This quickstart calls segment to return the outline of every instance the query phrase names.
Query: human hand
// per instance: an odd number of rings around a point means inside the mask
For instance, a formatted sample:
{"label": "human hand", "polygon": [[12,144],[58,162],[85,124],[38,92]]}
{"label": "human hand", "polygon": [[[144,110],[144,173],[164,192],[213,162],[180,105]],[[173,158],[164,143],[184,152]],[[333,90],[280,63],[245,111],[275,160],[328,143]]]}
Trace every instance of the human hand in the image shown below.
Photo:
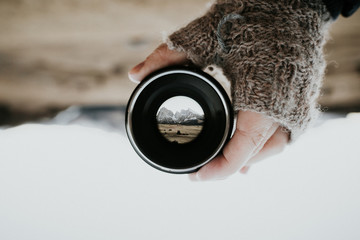
{"label": "human hand", "polygon": [[300,0],[290,1],[280,0],[276,1],[258,0],[247,1],[239,0],[216,0],[206,13],[202,16],[193,20],[189,24],[169,35],[166,40],[167,46],[172,50],[185,53],[187,58],[198,67],[204,68],[213,64],[221,69],[223,74],[231,84],[231,95],[234,111],[248,111],[261,113],[272,119],[291,133],[290,140],[294,141],[309,127],[314,123],[319,114],[319,110],[316,100],[319,95],[321,83],[326,65],[322,48],[325,42],[328,28],[331,23],[330,14],[321,0]]}
{"label": "human hand", "polygon": [[[262,114],[249,111],[240,111],[237,116],[236,130],[233,136],[223,149],[223,152],[203,167],[197,172],[190,175],[191,180],[204,180],[223,179],[233,174],[238,171],[246,173],[250,165],[263,159],[282,151],[288,142],[289,136],[287,132],[283,130],[276,122]],[[139,83],[146,76],[152,72],[167,66],[186,64],[188,61],[184,53],[168,49],[167,44],[162,44],[141,63],[130,70],[129,77],[132,81]]]}

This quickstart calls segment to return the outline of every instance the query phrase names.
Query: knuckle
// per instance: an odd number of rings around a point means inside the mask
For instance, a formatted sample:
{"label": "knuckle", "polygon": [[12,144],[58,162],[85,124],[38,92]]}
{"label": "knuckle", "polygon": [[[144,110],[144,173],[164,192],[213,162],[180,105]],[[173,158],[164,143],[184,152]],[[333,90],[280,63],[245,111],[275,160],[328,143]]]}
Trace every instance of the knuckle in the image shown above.
{"label": "knuckle", "polygon": [[166,58],[168,54],[168,48],[166,47],[167,46],[161,45],[154,51],[156,55],[156,56],[162,59],[162,58]]}
{"label": "knuckle", "polygon": [[151,60],[149,61],[155,60],[159,60],[163,59],[166,54],[163,52],[165,52],[163,47],[160,46],[154,50],[146,59],[147,60]]}
{"label": "knuckle", "polygon": [[247,139],[247,140],[252,147],[257,148],[264,140],[266,136],[265,135],[263,131],[257,130],[247,131],[239,129],[237,129],[238,133]]}
{"label": "knuckle", "polygon": [[229,160],[232,158],[225,153],[223,153],[223,157],[224,156],[222,163],[221,161],[220,169],[223,169],[224,173],[225,172],[227,173],[225,175],[229,176],[236,173],[241,167],[243,165],[242,161],[237,161],[240,159],[235,159]]}

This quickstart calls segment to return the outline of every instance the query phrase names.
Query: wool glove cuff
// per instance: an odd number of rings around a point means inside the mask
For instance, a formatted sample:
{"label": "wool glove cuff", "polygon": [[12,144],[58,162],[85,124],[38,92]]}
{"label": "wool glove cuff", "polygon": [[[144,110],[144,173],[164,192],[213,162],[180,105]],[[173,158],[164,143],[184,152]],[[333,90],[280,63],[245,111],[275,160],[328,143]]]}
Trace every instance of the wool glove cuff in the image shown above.
{"label": "wool glove cuff", "polygon": [[291,140],[296,139],[316,118],[319,112],[316,103],[325,67],[322,49],[331,17],[321,0],[217,0],[205,15],[191,22],[185,27],[170,35],[167,42],[170,49],[185,52],[190,60],[195,64],[203,68],[209,65],[216,65],[222,68],[224,74],[231,83],[231,95],[235,112],[242,110],[253,111],[265,114],[291,132]]}

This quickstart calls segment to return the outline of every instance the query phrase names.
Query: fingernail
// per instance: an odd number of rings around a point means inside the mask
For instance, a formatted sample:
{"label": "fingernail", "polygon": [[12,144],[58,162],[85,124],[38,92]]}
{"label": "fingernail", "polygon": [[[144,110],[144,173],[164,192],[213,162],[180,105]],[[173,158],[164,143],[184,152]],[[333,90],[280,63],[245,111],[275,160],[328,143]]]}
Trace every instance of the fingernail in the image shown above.
{"label": "fingernail", "polygon": [[133,82],[137,84],[141,82],[137,79],[136,79],[135,75],[128,73],[128,78]]}
{"label": "fingernail", "polygon": [[199,178],[199,172],[194,172],[196,173],[192,173],[188,175],[190,180],[196,182],[201,181],[201,178]]}
{"label": "fingernail", "polygon": [[197,177],[197,171],[196,173],[192,173],[188,175],[189,179],[194,182],[200,181],[199,180]]}
{"label": "fingernail", "polygon": [[196,173],[196,177],[197,181],[203,181],[204,180],[200,171],[199,171],[197,172]]}
{"label": "fingernail", "polygon": [[247,174],[250,168],[249,166],[245,166],[239,171],[243,174]]}
{"label": "fingernail", "polygon": [[131,81],[135,83],[139,83],[140,81],[140,80],[137,75],[144,65],[145,63],[145,61],[144,61],[140,63],[139,64],[132,68],[128,74],[128,76]]}

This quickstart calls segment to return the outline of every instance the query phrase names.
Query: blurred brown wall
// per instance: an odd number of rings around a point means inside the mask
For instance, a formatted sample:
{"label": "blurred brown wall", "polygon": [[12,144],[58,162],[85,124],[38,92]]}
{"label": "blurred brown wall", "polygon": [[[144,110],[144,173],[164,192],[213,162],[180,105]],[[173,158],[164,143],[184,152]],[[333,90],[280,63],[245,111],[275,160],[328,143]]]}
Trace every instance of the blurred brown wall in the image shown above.
{"label": "blurred brown wall", "polygon": [[340,17],[332,26],[330,33],[331,38],[325,48],[325,52],[328,65],[321,98],[319,100],[320,104],[326,108],[336,110],[347,110],[360,111],[360,11],[357,11],[354,15],[349,18]]}
{"label": "blurred brown wall", "polygon": [[[47,109],[60,108],[75,104],[94,105],[108,104],[112,105],[125,104],[135,86],[127,78],[128,69],[148,55],[161,41],[163,31],[171,32],[205,11],[207,0],[185,0],[179,1],[163,0],[0,0],[0,105],[21,112],[42,112]],[[348,19],[341,18],[332,26],[332,38],[326,48],[329,65],[320,103],[328,108],[337,108],[360,107],[360,10],[354,16]]]}

